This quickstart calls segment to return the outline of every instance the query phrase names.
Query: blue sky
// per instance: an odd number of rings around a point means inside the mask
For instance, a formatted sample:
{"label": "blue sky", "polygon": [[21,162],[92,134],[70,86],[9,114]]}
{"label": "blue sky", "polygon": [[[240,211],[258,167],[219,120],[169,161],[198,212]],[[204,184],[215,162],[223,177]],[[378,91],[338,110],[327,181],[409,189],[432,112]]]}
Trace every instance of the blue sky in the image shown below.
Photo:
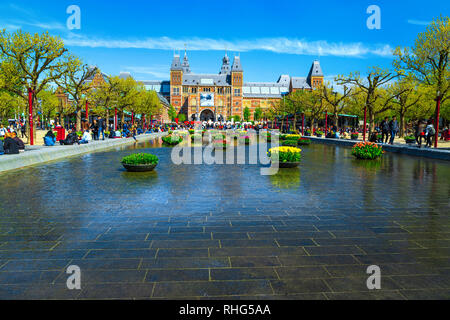
{"label": "blue sky", "polygon": [[[99,66],[105,73],[115,75],[122,71],[130,71],[137,80],[157,80],[168,79],[174,48],[183,52],[186,43],[193,73],[218,73],[226,47],[230,56],[239,52],[245,73],[245,81],[276,81],[280,74],[288,74],[292,76],[306,76],[313,60],[319,58],[328,81],[338,74],[347,74],[352,71],[366,71],[369,66],[390,67],[392,60],[391,49],[397,46],[411,46],[417,34],[425,30],[426,24],[439,15],[448,15],[450,11],[450,1],[434,0],[423,1],[337,0],[309,1],[299,0],[219,1],[211,0],[169,1],[153,0],[119,1],[85,0],[59,1],[11,1],[0,0],[0,27],[12,32],[18,28],[31,32],[48,31],[63,38],[71,52],[81,57],[86,63]],[[65,26],[69,15],[65,12],[69,5],[78,5],[81,10],[81,30],[70,30]],[[366,11],[370,5],[378,5],[381,10],[381,30],[369,30],[365,24],[369,16]]]}

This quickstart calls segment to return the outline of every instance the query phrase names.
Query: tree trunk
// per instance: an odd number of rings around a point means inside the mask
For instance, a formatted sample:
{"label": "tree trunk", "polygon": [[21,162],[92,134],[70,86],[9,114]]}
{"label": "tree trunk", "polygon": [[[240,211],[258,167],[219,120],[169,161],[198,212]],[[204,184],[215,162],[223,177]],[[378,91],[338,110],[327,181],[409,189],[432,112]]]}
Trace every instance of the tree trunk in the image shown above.
{"label": "tree trunk", "polygon": [[79,107],[77,107],[76,118],[76,131],[82,131],[81,124],[81,108]]}
{"label": "tree trunk", "polygon": [[375,115],[372,110],[368,110],[369,112],[369,136],[373,131],[374,133],[375,125]]}
{"label": "tree trunk", "polygon": [[124,110],[122,110],[121,115],[121,128],[123,131],[123,127],[125,122],[125,114]]}
{"label": "tree trunk", "polygon": [[294,120],[293,127],[295,133],[296,131],[297,118],[297,114],[295,112],[294,116]]}
{"label": "tree trunk", "polygon": [[315,119],[313,116],[311,119],[311,121],[310,134],[313,135],[314,131]]}
{"label": "tree trunk", "polygon": [[107,107],[106,111],[106,115],[105,124],[106,128],[103,128],[107,131],[109,131],[109,110]]}
{"label": "tree trunk", "polygon": [[338,114],[336,111],[334,114],[334,125],[337,129],[338,127]]}
{"label": "tree trunk", "polygon": [[400,133],[400,137],[404,137],[405,133],[405,116],[404,112],[400,111],[400,127],[399,129]]}

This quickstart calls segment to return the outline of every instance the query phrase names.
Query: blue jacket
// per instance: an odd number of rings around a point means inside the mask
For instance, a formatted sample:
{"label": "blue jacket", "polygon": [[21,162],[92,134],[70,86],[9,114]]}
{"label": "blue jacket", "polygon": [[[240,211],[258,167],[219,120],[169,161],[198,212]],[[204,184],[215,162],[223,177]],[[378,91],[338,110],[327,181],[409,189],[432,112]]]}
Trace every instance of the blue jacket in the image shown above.
{"label": "blue jacket", "polygon": [[3,155],[4,153],[3,142],[4,141],[0,140],[0,155]]}
{"label": "blue jacket", "polygon": [[50,136],[45,136],[44,138],[44,142],[45,146],[54,146],[56,141],[56,138],[48,137]]}

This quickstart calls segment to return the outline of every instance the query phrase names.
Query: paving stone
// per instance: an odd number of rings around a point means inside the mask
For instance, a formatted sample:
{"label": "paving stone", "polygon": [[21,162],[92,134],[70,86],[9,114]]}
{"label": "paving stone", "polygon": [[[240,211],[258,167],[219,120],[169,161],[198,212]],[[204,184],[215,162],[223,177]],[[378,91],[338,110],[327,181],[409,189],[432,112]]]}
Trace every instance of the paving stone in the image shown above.
{"label": "paving stone", "polygon": [[216,269],[212,268],[211,270],[211,280],[245,280],[266,279],[279,279],[273,268],[238,268]]}

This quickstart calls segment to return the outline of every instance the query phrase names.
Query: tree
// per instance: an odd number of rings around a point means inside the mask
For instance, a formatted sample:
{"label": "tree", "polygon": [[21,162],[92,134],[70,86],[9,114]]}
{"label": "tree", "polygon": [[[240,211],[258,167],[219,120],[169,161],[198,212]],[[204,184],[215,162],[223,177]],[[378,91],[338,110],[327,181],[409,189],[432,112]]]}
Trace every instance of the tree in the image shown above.
{"label": "tree", "polygon": [[115,86],[117,86],[117,102],[118,108],[121,113],[121,122],[123,126],[125,119],[125,110],[132,111],[138,106],[139,100],[139,95],[143,88],[143,84],[135,81],[132,77],[128,77],[124,79],[117,77],[110,78],[110,82]]}
{"label": "tree", "polygon": [[256,107],[258,108],[255,108],[254,113],[254,121],[259,121],[261,118],[263,114],[262,109],[260,107]]}
{"label": "tree", "polygon": [[[391,101],[395,96],[387,97],[384,87],[393,80],[402,75],[401,71],[397,72],[393,72],[376,67],[369,68],[366,78],[362,79],[359,72],[351,73],[348,77],[340,76],[336,78],[337,85],[352,85],[358,87],[364,98],[364,103],[363,105],[367,110],[369,118],[369,135],[374,129],[376,116],[392,108]],[[384,103],[380,103],[382,99]]]}
{"label": "tree", "polygon": [[49,84],[60,78],[66,69],[66,65],[61,59],[67,51],[62,40],[58,37],[50,36],[48,32],[32,35],[19,30],[11,34],[4,29],[0,31],[0,73],[8,72],[8,70],[17,70],[14,74],[9,77],[14,81],[0,81],[2,88],[9,92],[17,95],[26,101],[29,88],[34,91],[33,101],[36,102],[36,96]]}
{"label": "tree", "polygon": [[42,110],[43,120],[44,123],[48,123],[50,119],[55,117],[59,106],[60,106],[60,102],[58,98],[50,87],[48,87],[41,91],[37,96],[37,100],[41,110]]}
{"label": "tree", "polygon": [[177,115],[177,117],[180,123],[181,122],[185,122],[186,120],[186,115],[183,113],[181,113]]}
{"label": "tree", "polygon": [[[433,91],[437,101],[439,101],[445,105],[445,101],[450,97],[450,71],[449,67],[450,43],[450,18],[441,16],[431,23],[427,28],[425,32],[419,34],[412,48],[397,48],[394,53],[397,58],[394,62],[395,67],[399,70],[406,70],[410,71],[417,81],[426,86]],[[438,134],[436,134],[434,139],[438,139]],[[434,116],[437,120],[438,113]]]}
{"label": "tree", "polygon": [[175,109],[171,103],[168,110],[168,115],[172,122],[174,121],[177,115],[177,113]]}
{"label": "tree", "polygon": [[291,93],[285,98],[285,113],[290,114],[292,114],[294,118],[293,127],[294,131],[296,131],[297,118],[298,114],[304,111],[305,104],[303,91],[298,90]]}
{"label": "tree", "polygon": [[0,90],[0,123],[6,124],[4,122],[13,117],[14,113],[14,110],[17,104],[17,100],[16,96],[8,92]]}
{"label": "tree", "polygon": [[410,76],[408,77],[404,77],[389,87],[392,96],[396,96],[392,101],[394,104],[395,111],[399,116],[400,132],[400,136],[403,137],[405,133],[406,117],[409,111],[413,109],[418,103],[424,95],[423,90],[419,87],[417,82]]}
{"label": "tree", "polygon": [[243,110],[243,117],[246,122],[247,122],[250,120],[251,112],[250,114],[250,109],[247,107],[246,106]]}
{"label": "tree", "polygon": [[345,85],[343,89],[343,94],[333,90],[335,89],[327,83],[321,89],[322,98],[326,106],[327,112],[330,111],[334,114],[334,126],[338,127],[338,121],[339,115],[345,109],[350,97],[356,94],[356,90],[348,89]]}
{"label": "tree", "polygon": [[55,81],[70,97],[74,102],[76,113],[76,130],[81,132],[81,112],[86,102],[86,95],[90,89],[90,85],[86,82],[93,77],[97,71],[97,68],[92,68],[85,64],[83,64],[81,60],[72,56],[68,56],[65,63],[66,68],[59,78],[56,78]]}
{"label": "tree", "polygon": [[156,115],[161,113],[162,108],[160,100],[155,90],[151,90],[147,91],[144,87],[144,90],[140,92],[136,111],[141,114],[145,115],[148,119],[150,119],[152,115]]}

